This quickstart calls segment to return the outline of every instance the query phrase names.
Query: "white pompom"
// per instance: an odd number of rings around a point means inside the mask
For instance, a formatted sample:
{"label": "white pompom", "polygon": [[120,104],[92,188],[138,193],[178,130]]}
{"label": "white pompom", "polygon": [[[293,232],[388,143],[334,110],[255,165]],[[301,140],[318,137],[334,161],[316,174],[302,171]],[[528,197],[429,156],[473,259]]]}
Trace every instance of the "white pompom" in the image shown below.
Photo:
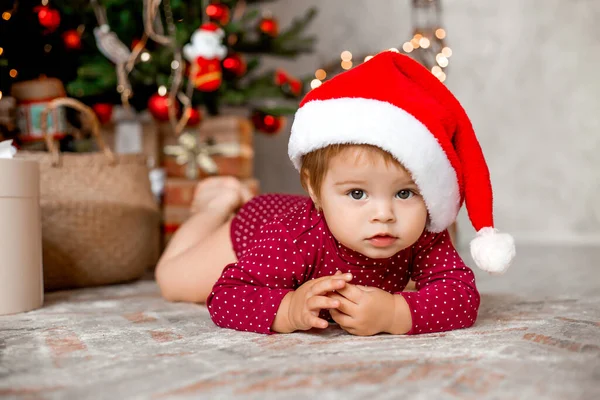
{"label": "white pompom", "polygon": [[476,237],[471,241],[470,246],[471,254],[477,266],[483,270],[495,274],[503,274],[509,267],[516,253],[515,248],[514,240],[511,235],[504,233],[499,233],[494,228],[486,227],[478,231]]}

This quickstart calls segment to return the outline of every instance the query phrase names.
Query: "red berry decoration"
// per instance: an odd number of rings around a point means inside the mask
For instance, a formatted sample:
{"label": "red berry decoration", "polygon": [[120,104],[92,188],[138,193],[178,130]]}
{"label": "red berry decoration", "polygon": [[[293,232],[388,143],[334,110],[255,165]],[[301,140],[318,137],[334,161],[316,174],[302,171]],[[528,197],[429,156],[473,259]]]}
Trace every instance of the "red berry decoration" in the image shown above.
{"label": "red berry decoration", "polygon": [[241,78],[246,72],[247,68],[247,64],[244,58],[240,54],[236,53],[231,53],[222,61],[223,68],[227,73],[233,77]]}
{"label": "red berry decoration", "polygon": [[38,6],[33,9],[38,15],[38,19],[41,25],[49,31],[51,32],[55,30],[60,24],[61,19],[60,14],[57,10],[53,9],[48,6]]}
{"label": "red berry decoration", "polygon": [[251,117],[254,127],[259,131],[267,134],[274,135],[280,132],[284,124],[284,118],[280,116],[274,116],[258,110],[253,112],[252,117]]}
{"label": "red berry decoration", "polygon": [[230,19],[230,10],[228,6],[224,4],[218,3],[207,5],[206,9],[206,13],[210,20],[214,22],[217,22],[222,25],[226,25]]}
{"label": "red berry decoration", "polygon": [[92,108],[101,124],[105,124],[109,122],[111,120],[113,109],[113,105],[109,103],[97,103],[92,106]]}
{"label": "red berry decoration", "polygon": [[[169,121],[169,112],[168,105],[170,100],[168,96],[163,96],[155,92],[150,98],[148,102],[148,109],[151,114],[156,120],[161,121]],[[178,102],[175,105],[175,110],[178,111]]]}
{"label": "red berry decoration", "polygon": [[263,17],[260,21],[259,26],[259,30],[266,35],[271,37],[275,37],[278,35],[279,31],[278,21],[275,18],[271,17]]}
{"label": "red berry decoration", "polygon": [[73,29],[74,30],[69,30],[64,32],[63,35],[63,40],[65,44],[65,47],[70,50],[76,50],[81,49],[81,36],[78,31]]}

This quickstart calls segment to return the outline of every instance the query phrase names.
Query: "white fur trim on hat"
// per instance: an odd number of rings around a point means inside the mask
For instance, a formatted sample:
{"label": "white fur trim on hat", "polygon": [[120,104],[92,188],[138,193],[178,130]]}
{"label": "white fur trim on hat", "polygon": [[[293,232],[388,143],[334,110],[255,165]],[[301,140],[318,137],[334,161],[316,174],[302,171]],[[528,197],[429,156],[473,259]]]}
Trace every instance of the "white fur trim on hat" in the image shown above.
{"label": "white fur trim on hat", "polygon": [[417,119],[402,109],[383,101],[361,98],[342,98],[326,100],[313,100],[303,105],[296,113],[292,127],[288,148],[288,154],[295,167],[300,170],[302,156],[312,151],[333,144],[370,144],[387,151],[405,166],[410,172],[423,197],[429,212],[430,222],[427,229],[432,232],[441,232],[454,222],[460,207],[460,195],[456,173],[444,151],[430,131]]}
{"label": "white fur trim on hat", "polygon": [[476,237],[471,241],[470,246],[471,254],[477,266],[482,269],[493,274],[503,274],[509,267],[516,251],[513,237],[505,233],[500,233],[495,229],[490,227],[486,227],[479,230]]}

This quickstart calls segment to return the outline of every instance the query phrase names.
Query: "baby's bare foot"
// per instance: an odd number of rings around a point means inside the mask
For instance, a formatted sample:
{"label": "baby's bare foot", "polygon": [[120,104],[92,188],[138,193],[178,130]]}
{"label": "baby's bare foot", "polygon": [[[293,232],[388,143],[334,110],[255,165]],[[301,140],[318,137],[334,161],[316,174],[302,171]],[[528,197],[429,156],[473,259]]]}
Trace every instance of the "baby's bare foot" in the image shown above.
{"label": "baby's bare foot", "polygon": [[215,213],[219,213],[227,216],[234,212],[247,201],[247,197],[245,189],[239,180],[233,177],[221,176],[206,178],[197,185],[191,207],[193,213],[208,211]]}

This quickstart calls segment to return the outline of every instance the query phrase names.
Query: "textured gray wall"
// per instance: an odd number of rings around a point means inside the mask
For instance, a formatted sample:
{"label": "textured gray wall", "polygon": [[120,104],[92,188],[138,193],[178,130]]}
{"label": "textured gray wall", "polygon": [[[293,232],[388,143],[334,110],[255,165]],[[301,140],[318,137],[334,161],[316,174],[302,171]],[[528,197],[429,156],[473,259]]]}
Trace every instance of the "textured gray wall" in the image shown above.
{"label": "textured gray wall", "polygon": [[[600,243],[600,125],[600,29],[597,22],[600,18],[600,1],[594,0],[445,0],[443,20],[453,52],[447,84],[467,109],[487,158],[494,184],[496,225],[501,230],[513,233],[518,242],[539,241],[579,243]],[[282,66],[292,73],[301,74],[309,73],[336,57],[345,49],[361,54],[400,46],[410,35],[410,0],[349,0],[305,1],[281,0],[262,6],[274,12],[283,27],[310,6],[319,6],[320,13],[310,30],[320,36],[316,53],[302,57],[294,62],[268,61],[271,66]],[[302,193],[298,177],[287,158],[288,128],[276,138],[257,137],[257,173],[264,191]],[[473,231],[463,209],[459,220],[462,242],[469,240]]]}

